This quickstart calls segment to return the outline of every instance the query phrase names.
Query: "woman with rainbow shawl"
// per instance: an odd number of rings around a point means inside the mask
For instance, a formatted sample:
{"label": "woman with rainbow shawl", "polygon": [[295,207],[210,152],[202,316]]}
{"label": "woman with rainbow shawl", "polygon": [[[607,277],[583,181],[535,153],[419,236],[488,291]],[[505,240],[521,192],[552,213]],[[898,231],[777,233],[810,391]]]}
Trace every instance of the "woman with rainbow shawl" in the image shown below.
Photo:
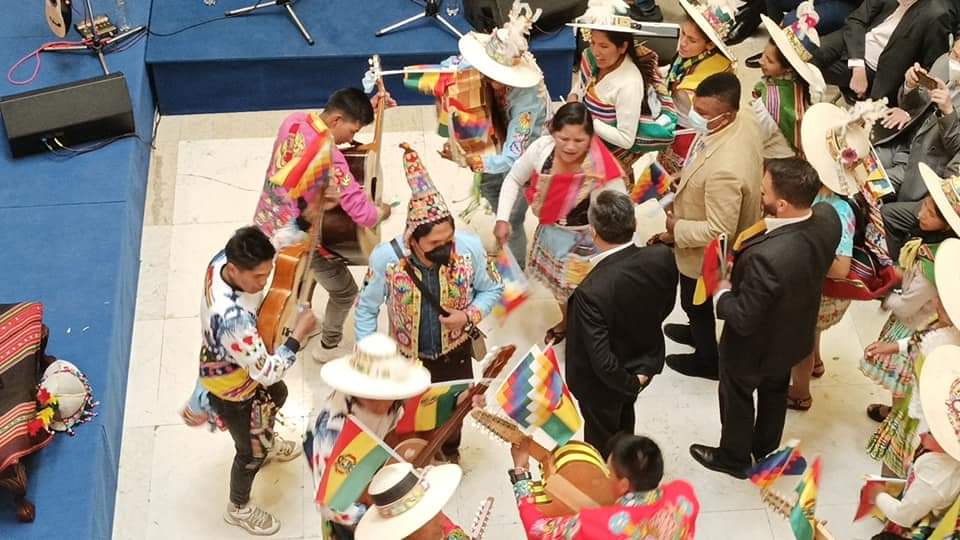
{"label": "woman with rainbow shawl", "polygon": [[522,188],[533,212],[539,219],[527,270],[530,275],[544,283],[553,293],[559,304],[562,316],[560,322],[548,330],[544,341],[558,343],[564,339],[566,327],[566,301],[589,270],[589,258],[597,252],[586,220],[591,200],[600,191],[612,189],[626,193],[623,171],[619,163],[595,133],[593,118],[584,104],[574,102],[565,104],[557,111],[550,124],[550,134],[535,141],[514,165],[504,181],[500,196],[494,235],[502,246],[507,242],[511,233],[509,222],[510,211]]}
{"label": "woman with rainbow shawl", "polygon": [[659,161],[671,175],[678,176],[697,132],[687,118],[690,111],[697,86],[710,75],[722,72],[735,72],[736,58],[723,42],[734,25],[738,0],[705,0],[701,3],[692,3],[687,0],[678,0],[688,16],[682,23],[677,56],[665,72],[665,83],[678,113],[678,127],[673,144],[660,155]]}
{"label": "woman with rainbow shawl", "polygon": [[825,89],[825,82],[818,68],[809,63],[814,49],[820,45],[816,27],[819,17],[810,1],[804,1],[797,8],[798,18],[787,27],[781,28],[765,15],[761,17],[771,38],[760,56],[760,66],[763,76],[753,89],[751,106],[760,128],[764,145],[762,154],[765,159],[801,156],[800,129],[804,111],[814,102],[819,101]]}
{"label": "woman with rainbow shawl", "polygon": [[631,166],[643,153],[660,150],[672,143],[677,120],[670,96],[657,70],[658,60],[656,53],[635,41],[639,31],[635,22],[624,14],[628,7],[622,0],[591,0],[587,11],[568,26],[579,28],[582,35],[590,45],[581,55],[580,74],[567,101],[582,101],[593,116],[595,132],[621,162],[629,174]]}

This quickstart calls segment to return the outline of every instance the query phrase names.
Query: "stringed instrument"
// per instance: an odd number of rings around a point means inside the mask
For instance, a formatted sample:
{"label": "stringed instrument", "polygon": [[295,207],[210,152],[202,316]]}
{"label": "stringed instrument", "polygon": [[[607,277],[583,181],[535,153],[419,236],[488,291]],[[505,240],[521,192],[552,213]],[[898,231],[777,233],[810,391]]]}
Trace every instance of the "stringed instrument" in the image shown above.
{"label": "stringed instrument", "polygon": [[[761,490],[761,497],[764,503],[771,507],[777,513],[789,519],[794,505],[789,502],[785,496],[771,488]],[[833,540],[831,533],[827,530],[825,521],[815,520],[814,536],[814,540]]]}
{"label": "stringed instrument", "polygon": [[[441,426],[429,432],[414,433],[411,437],[403,439],[394,446],[397,453],[416,468],[422,468],[434,463],[434,458],[444,442],[449,439],[473,407],[473,397],[484,393],[489,386],[485,383],[477,383],[464,392],[451,417]],[[492,358],[483,371],[482,378],[487,379],[496,378],[516,351],[516,346],[508,345],[490,352],[487,356]]]}
{"label": "stringed instrument", "polygon": [[[325,212],[321,228],[320,241],[324,248],[351,265],[367,266],[370,252],[380,243],[381,236],[379,224],[371,228],[359,227],[338,204]],[[383,175],[380,159],[386,99],[379,99],[375,112],[373,141],[366,144],[353,143],[349,146],[341,149],[347,161],[351,174],[356,182],[361,183],[364,193],[378,206],[382,199],[382,181]],[[383,81],[380,59],[378,55],[374,55],[368,60],[371,70],[375,75],[378,93],[385,97],[386,93]]]}
{"label": "stringed instrument", "polygon": [[70,29],[72,13],[71,9],[71,0],[46,0],[45,5],[45,18],[50,29],[58,38],[65,38]]}
{"label": "stringed instrument", "polygon": [[517,426],[513,421],[476,408],[471,414],[474,420],[499,440],[512,444],[518,444],[525,440],[530,440],[530,456],[541,464],[541,483],[534,486],[534,496],[539,511],[546,516],[557,516],[574,514],[585,508],[608,506],[613,505],[616,499],[612,478],[605,462],[597,450],[587,443],[579,441],[572,441],[551,451],[536,443]]}
{"label": "stringed instrument", "polygon": [[470,531],[469,536],[470,540],[481,540],[484,533],[490,517],[492,508],[494,501],[494,497],[487,497],[479,506],[475,514]]}

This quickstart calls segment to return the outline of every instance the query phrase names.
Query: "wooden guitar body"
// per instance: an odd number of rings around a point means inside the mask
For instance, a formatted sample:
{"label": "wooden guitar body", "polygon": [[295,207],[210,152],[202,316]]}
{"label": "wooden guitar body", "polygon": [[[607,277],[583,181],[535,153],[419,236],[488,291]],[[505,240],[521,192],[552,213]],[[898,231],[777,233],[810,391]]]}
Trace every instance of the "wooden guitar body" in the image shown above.
{"label": "wooden guitar body", "polygon": [[[258,331],[268,350],[271,354],[290,336],[301,298],[305,298],[309,301],[313,294],[316,283],[310,268],[310,251],[306,242],[285,248],[278,253],[270,287],[258,310],[257,325]],[[301,343],[301,347],[305,347],[307,343]]]}
{"label": "wooden guitar body", "polygon": [[[338,255],[352,265],[367,266],[370,252],[380,243],[380,229],[378,225],[373,228],[359,227],[339,205],[325,211],[321,229],[322,245],[328,250]],[[377,154],[378,150],[365,145],[342,150],[347,160],[352,176],[377,205],[382,201],[382,172]]]}

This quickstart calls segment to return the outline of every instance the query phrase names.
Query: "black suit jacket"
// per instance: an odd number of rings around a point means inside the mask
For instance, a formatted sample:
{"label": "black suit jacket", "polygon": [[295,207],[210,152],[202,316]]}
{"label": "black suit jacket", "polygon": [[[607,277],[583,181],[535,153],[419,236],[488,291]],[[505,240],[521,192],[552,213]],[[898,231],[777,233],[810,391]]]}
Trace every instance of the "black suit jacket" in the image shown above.
{"label": "black suit jacket", "polygon": [[[937,58],[949,49],[948,40],[953,28],[953,7],[948,2],[953,0],[918,0],[916,4],[909,8],[894,31],[879,58],[870,97],[876,99],[887,97],[891,106],[897,102],[899,88],[903,82],[906,70],[916,62],[929,69]],[[897,0],[864,0],[862,4],[848,16],[843,31],[843,36],[848,58],[864,59],[866,34],[885,20],[898,6]]]}
{"label": "black suit jacket", "polygon": [[616,401],[634,400],[641,389],[636,374],[652,376],[662,371],[665,350],[662,323],[671,312],[675,303],[678,273],[671,250],[664,244],[642,247],[630,246],[601,260],[575,290],[568,302],[566,344],[566,382],[577,399],[601,398]]}
{"label": "black suit jacket", "polygon": [[732,289],[720,297],[716,306],[717,317],[725,321],[719,349],[722,367],[732,373],[756,375],[776,375],[787,371],[812,351],[822,286],[841,236],[841,223],[835,210],[825,202],[814,206],[812,216],[806,220],[781,227],[745,242],[735,260],[731,279]]}

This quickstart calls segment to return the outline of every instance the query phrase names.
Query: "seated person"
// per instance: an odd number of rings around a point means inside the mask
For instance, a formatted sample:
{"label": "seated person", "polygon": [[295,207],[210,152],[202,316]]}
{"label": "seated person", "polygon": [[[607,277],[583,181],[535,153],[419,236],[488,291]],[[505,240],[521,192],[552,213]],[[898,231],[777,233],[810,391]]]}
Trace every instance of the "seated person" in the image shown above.
{"label": "seated person", "polygon": [[529,439],[511,448],[515,468],[509,471],[519,509],[520,517],[529,540],[564,538],[568,540],[595,540],[638,537],[682,540],[695,538],[699,504],[692,486],[683,480],[677,480],[661,485],[664,467],[662,454],[656,443],[647,437],[632,435],[620,435],[610,442],[611,453],[607,461],[613,488],[620,496],[614,506],[587,508],[574,515],[555,517],[544,517],[539,511],[533,497],[533,483],[529,470]]}
{"label": "seated person", "polygon": [[812,62],[820,68],[827,83],[839,86],[847,101],[887,98],[891,106],[897,103],[897,92],[903,81],[903,72],[916,62],[927,68],[947,50],[953,23],[950,8],[941,0],[864,0],[863,4],[849,15],[843,28],[823,37],[820,48],[815,53]]}

